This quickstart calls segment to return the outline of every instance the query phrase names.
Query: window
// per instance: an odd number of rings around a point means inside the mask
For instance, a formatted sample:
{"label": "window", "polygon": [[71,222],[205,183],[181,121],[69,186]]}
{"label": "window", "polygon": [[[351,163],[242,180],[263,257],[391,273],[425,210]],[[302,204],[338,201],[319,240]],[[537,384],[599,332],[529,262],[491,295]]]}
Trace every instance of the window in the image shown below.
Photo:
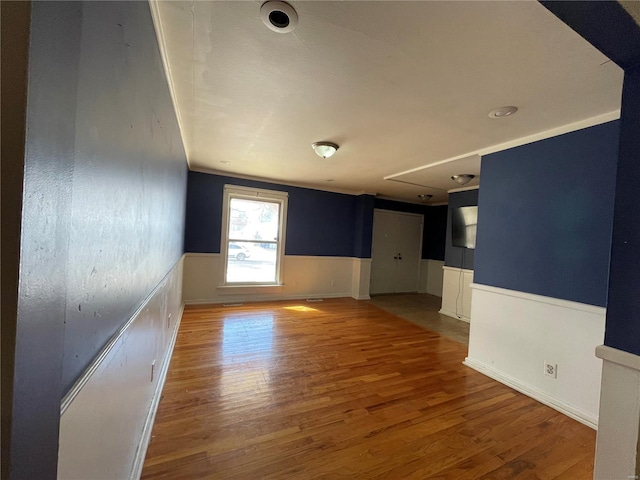
{"label": "window", "polygon": [[281,285],[281,260],[284,254],[284,244],[288,193],[282,192],[225,185],[224,190],[222,244],[225,264],[224,273],[224,285]]}

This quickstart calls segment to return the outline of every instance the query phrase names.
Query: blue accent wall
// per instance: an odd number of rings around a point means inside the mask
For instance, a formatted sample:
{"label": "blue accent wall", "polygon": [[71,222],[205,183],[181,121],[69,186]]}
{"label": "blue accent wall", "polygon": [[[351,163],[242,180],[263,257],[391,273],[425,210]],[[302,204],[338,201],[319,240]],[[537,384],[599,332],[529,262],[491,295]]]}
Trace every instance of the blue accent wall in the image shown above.
{"label": "blue accent wall", "polygon": [[440,206],[433,206],[428,209],[425,218],[425,228],[423,238],[423,258],[445,261],[447,227],[448,205],[442,205]]}
{"label": "blue accent wall", "polygon": [[[3,469],[6,451],[10,451],[10,479],[56,479],[61,399],[109,340],[124,325],[182,255],[187,168],[186,159],[161,60],[148,2],[32,2],[23,198],[20,263],[10,446],[3,443]],[[3,432],[6,426],[3,409]]]}
{"label": "blue accent wall", "polygon": [[434,206],[415,204],[385,199],[375,198],[375,208],[394,211],[420,214],[424,216],[422,255],[422,259],[444,260],[445,252],[446,224],[447,220],[446,218],[447,206]]}
{"label": "blue accent wall", "polygon": [[637,182],[640,176],[640,65],[625,72],[622,103],[619,159],[617,173],[617,184],[615,202],[609,297],[605,335],[605,344],[640,356],[640,189]]}
{"label": "blue accent wall", "polygon": [[368,195],[356,196],[277,184],[195,172],[189,172],[185,237],[185,248],[187,252],[220,253],[223,193],[224,185],[228,184],[287,192],[289,194],[285,254],[290,255],[327,256],[371,258],[371,238],[373,211],[373,197]]}
{"label": "blue accent wall", "polygon": [[474,281],[486,285],[600,306],[607,305],[607,291],[619,130],[619,122],[615,121],[489,155],[483,157]]}
{"label": "blue accent wall", "polygon": [[373,227],[373,219],[375,200],[374,195],[364,195],[357,196],[356,205],[354,249],[354,256],[358,258],[371,258]]}
{"label": "blue accent wall", "polygon": [[[459,192],[449,193],[449,207],[447,213],[446,240],[445,265],[456,268],[462,268],[470,270],[474,269],[475,250],[453,246],[452,241],[451,209],[466,206],[473,206],[478,205],[478,189]],[[484,189],[484,176],[482,179]]]}

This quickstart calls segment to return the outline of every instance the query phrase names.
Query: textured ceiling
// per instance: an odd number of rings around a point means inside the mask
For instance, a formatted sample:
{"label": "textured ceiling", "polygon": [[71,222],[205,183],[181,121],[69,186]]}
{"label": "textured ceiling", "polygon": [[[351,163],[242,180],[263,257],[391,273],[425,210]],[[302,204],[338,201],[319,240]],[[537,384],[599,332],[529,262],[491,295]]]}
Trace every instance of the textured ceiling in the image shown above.
{"label": "textured ceiling", "polygon": [[[623,71],[535,1],[513,2],[457,2],[313,1],[291,2],[299,16],[299,24],[291,34],[275,33],[264,26],[259,16],[261,2],[179,2],[163,1],[152,4],[191,169],[258,178],[330,190],[372,193],[416,202],[418,193],[434,194],[431,204],[446,201],[446,190],[458,186],[448,177],[470,167],[468,156],[496,150],[498,144],[511,145],[550,135],[542,133],[554,129],[556,133],[618,117]],[[341,145],[335,157],[324,160],[315,155],[310,145],[323,139]],[[490,109],[513,104],[521,109],[514,116],[497,120],[487,117]]]}

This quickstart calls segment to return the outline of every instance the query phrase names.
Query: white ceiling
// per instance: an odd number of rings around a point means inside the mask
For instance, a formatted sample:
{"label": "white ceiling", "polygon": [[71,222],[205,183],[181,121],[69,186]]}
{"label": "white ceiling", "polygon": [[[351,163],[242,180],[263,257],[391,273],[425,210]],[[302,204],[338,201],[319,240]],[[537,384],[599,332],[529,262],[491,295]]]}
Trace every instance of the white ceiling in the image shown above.
{"label": "white ceiling", "polygon": [[[367,1],[291,1],[300,18],[294,32],[282,35],[266,28],[260,18],[261,1],[160,2],[152,3],[190,168],[238,176],[246,176],[329,190],[372,193],[414,202],[420,192],[434,195],[430,203],[447,202],[446,190],[458,186],[449,178],[453,173],[479,173],[479,155],[509,146],[617,118],[624,72],[536,1],[505,2]],[[324,160],[314,154],[310,144],[324,139],[341,145],[335,157]],[[518,105],[519,113],[503,119],[489,119],[488,111],[504,105]]]}

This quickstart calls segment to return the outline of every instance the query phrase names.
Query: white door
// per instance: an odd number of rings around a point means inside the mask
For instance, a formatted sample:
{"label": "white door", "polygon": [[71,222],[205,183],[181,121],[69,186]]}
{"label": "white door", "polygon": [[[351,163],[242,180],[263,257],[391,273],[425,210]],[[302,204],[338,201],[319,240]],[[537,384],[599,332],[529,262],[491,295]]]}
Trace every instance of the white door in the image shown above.
{"label": "white door", "polygon": [[375,209],[374,216],[370,294],[412,292],[417,291],[419,278],[423,224],[423,219],[421,215]]}

